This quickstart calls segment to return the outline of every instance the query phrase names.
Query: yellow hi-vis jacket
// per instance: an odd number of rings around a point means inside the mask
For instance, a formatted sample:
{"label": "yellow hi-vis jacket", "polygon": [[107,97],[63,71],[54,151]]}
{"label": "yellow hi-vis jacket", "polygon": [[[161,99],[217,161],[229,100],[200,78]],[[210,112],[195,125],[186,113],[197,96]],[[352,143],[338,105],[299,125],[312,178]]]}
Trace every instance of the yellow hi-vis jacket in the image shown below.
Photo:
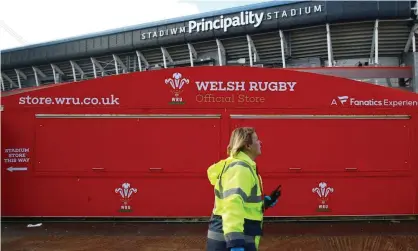
{"label": "yellow hi-vis jacket", "polygon": [[208,168],[207,172],[210,183],[214,186],[215,196],[215,203],[210,222],[208,231],[207,250],[228,250],[232,247],[243,247],[247,250],[258,250],[259,243],[262,232],[262,227],[264,199],[261,178],[258,174],[256,167],[256,163],[252,160],[244,152],[240,152],[234,157],[230,156],[228,159],[222,160]]}

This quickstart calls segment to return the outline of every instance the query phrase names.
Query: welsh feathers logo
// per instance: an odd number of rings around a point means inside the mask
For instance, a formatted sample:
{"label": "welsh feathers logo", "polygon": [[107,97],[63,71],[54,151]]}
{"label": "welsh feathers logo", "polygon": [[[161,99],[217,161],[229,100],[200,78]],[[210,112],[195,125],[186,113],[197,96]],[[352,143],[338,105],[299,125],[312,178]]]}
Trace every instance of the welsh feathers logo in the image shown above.
{"label": "welsh feathers logo", "polygon": [[122,204],[120,208],[120,212],[130,212],[132,211],[132,207],[129,204],[130,200],[132,199],[132,195],[138,191],[136,188],[131,187],[131,184],[126,182],[122,184],[121,187],[115,189],[115,193],[120,195]]}
{"label": "welsh feathers logo", "polygon": [[330,211],[330,209],[327,203],[329,199],[329,195],[334,192],[334,188],[327,186],[329,185],[325,182],[321,182],[317,185],[319,186],[312,189],[312,193],[316,194],[319,196],[317,198],[320,203],[318,206],[317,211],[323,212]]}
{"label": "welsh feathers logo", "polygon": [[165,79],[165,83],[170,85],[172,89],[171,90],[174,96],[172,98],[170,104],[184,104],[183,98],[179,95],[184,91],[182,89],[185,84],[189,84],[189,82],[190,80],[186,78],[183,78],[181,73],[174,73],[172,77],[173,78],[169,78]]}

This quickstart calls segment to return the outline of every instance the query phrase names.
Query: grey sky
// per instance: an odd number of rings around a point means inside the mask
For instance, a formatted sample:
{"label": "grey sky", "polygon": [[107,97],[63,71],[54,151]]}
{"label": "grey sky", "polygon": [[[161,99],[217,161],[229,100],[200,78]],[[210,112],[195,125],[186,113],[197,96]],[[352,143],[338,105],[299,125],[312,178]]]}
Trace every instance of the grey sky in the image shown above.
{"label": "grey sky", "polygon": [[212,0],[201,0],[203,1],[198,0],[194,0],[186,1],[188,0],[184,0],[180,2],[194,3],[197,7],[200,12],[204,12],[218,10],[229,8],[246,5],[258,3],[263,2],[269,2],[272,0],[258,0],[260,1],[252,0],[237,1],[233,0],[228,1]]}
{"label": "grey sky", "polygon": [[64,0],[64,4],[53,3],[49,0],[27,0],[11,1],[7,0],[0,3],[2,14],[0,18],[0,50],[4,49],[45,42],[113,29],[155,21],[178,17],[227,8],[262,2],[266,2],[268,0],[249,0],[237,1],[231,0],[227,1],[215,0],[153,0],[149,1],[127,0],[123,0],[117,4],[108,4],[100,0]]}

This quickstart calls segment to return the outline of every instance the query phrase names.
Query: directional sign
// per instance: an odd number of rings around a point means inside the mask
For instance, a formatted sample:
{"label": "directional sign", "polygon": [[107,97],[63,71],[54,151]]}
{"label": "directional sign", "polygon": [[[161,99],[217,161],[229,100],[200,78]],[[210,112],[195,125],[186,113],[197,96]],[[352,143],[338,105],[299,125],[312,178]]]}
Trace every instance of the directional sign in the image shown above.
{"label": "directional sign", "polygon": [[10,172],[17,171],[27,171],[27,167],[10,167],[6,169]]}

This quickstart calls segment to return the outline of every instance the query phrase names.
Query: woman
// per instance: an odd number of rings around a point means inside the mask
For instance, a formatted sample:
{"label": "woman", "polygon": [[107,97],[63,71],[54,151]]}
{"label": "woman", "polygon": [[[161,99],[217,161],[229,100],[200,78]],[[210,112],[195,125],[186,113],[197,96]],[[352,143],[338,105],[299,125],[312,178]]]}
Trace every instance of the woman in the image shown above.
{"label": "woman", "polygon": [[[249,127],[236,128],[232,133],[227,150],[229,157],[214,164],[208,168],[208,177],[215,190],[215,203],[209,226],[207,244],[207,251],[254,251],[258,250],[260,238],[262,234],[262,223],[264,211],[264,203],[272,199],[268,196],[263,197],[262,181],[258,173],[255,161],[256,157],[261,154],[261,143],[254,129]],[[278,202],[276,200],[269,205],[273,206]]]}

